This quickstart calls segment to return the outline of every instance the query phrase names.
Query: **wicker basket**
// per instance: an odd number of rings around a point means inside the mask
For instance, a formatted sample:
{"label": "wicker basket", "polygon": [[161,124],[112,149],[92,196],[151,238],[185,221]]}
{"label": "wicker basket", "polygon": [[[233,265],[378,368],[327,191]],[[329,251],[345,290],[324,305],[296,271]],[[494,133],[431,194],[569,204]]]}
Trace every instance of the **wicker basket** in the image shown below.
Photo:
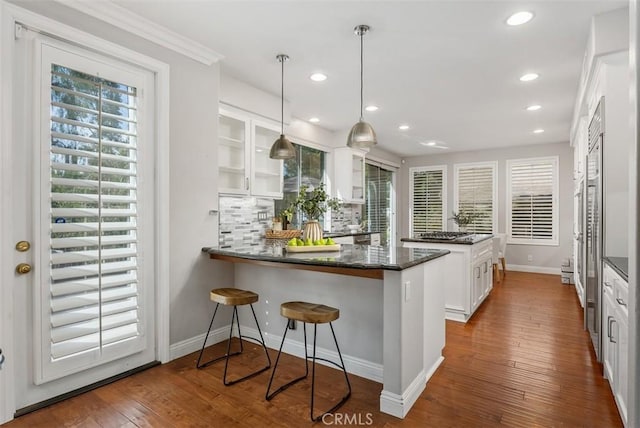
{"label": "wicker basket", "polygon": [[275,230],[267,229],[265,235],[266,238],[275,239],[285,239],[298,238],[302,235],[302,230],[292,229],[294,230]]}

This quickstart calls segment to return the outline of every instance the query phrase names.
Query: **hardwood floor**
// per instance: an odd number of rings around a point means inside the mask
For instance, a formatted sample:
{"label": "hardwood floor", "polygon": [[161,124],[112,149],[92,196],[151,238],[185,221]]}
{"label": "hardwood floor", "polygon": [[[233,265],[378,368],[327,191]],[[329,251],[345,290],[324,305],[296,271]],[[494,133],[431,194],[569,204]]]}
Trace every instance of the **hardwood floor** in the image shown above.
{"label": "hardwood floor", "polygon": [[[562,285],[558,276],[509,272],[504,281],[496,285],[491,295],[467,324],[447,322],[445,360],[429,382],[426,389],[405,420],[379,413],[378,408],[381,385],[352,375],[352,398],[331,418],[326,418],[325,424],[337,426],[352,425],[394,427],[490,427],[495,426],[530,427],[622,427],[613,397],[591,350],[588,335],[582,328],[582,313],[573,286]],[[170,426],[237,427],[296,427],[313,425],[308,418],[309,383],[296,384],[269,402],[263,399],[270,371],[230,387],[223,387],[221,379],[224,364],[219,363],[202,370],[195,370],[195,353],[22,417],[10,422],[6,427],[61,426],[103,427]],[[315,405],[326,408],[343,392],[339,371],[320,366],[317,389],[320,397]],[[260,348],[247,343],[248,352],[234,360],[231,375],[262,365]],[[303,372],[302,360],[284,354],[281,363],[291,368],[287,379]],[[211,349],[221,350],[220,344]]]}

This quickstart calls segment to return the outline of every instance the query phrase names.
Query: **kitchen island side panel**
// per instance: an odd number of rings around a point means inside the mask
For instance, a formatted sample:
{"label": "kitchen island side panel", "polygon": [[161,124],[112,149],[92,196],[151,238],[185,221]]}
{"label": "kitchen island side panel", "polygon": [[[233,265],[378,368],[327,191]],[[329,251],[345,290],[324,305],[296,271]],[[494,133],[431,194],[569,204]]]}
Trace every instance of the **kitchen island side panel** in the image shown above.
{"label": "kitchen island side panel", "polygon": [[[282,269],[242,263],[235,263],[235,287],[254,291],[261,297],[254,307],[268,346],[277,349],[287,321],[280,314],[280,304],[289,301],[304,301],[323,304],[340,309],[340,318],[333,323],[342,354],[382,365],[383,295],[382,280],[370,279],[346,275],[291,269]],[[336,350],[328,325],[318,325],[318,346],[330,350]],[[287,340],[303,342],[303,325],[299,324],[297,330],[288,330]],[[250,311],[240,310],[241,326],[255,327]],[[310,333],[308,329],[308,340],[313,339]],[[271,342],[270,337],[278,339]]]}

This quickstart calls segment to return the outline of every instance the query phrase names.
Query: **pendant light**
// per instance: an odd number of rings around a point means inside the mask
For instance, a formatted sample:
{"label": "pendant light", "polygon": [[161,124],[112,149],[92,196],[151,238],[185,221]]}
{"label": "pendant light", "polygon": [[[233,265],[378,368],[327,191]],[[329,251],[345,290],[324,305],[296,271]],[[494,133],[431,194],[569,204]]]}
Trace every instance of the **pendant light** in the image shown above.
{"label": "pendant light", "polygon": [[284,136],[284,62],[288,61],[289,59],[288,55],[282,54],[278,54],[276,57],[282,66],[281,75],[281,135],[273,144],[271,148],[269,157],[272,159],[290,159],[296,157],[296,153],[295,148],[291,142]]}
{"label": "pendant light", "polygon": [[377,144],[377,138],[375,132],[370,124],[364,121],[363,116],[363,37],[370,29],[370,27],[366,25],[359,25],[354,28],[354,33],[360,37],[360,120],[352,128],[348,136],[347,145],[352,148],[369,148],[372,146]]}

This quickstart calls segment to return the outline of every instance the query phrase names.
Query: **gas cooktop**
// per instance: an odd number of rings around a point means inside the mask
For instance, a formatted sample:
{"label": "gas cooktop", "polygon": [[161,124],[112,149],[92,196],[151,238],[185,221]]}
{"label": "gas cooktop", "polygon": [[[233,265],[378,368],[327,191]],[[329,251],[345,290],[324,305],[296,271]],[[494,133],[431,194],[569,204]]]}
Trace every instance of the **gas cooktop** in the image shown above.
{"label": "gas cooktop", "polygon": [[439,231],[434,232],[429,232],[418,234],[418,238],[426,239],[443,240],[453,240],[470,235],[470,232],[459,232]]}

